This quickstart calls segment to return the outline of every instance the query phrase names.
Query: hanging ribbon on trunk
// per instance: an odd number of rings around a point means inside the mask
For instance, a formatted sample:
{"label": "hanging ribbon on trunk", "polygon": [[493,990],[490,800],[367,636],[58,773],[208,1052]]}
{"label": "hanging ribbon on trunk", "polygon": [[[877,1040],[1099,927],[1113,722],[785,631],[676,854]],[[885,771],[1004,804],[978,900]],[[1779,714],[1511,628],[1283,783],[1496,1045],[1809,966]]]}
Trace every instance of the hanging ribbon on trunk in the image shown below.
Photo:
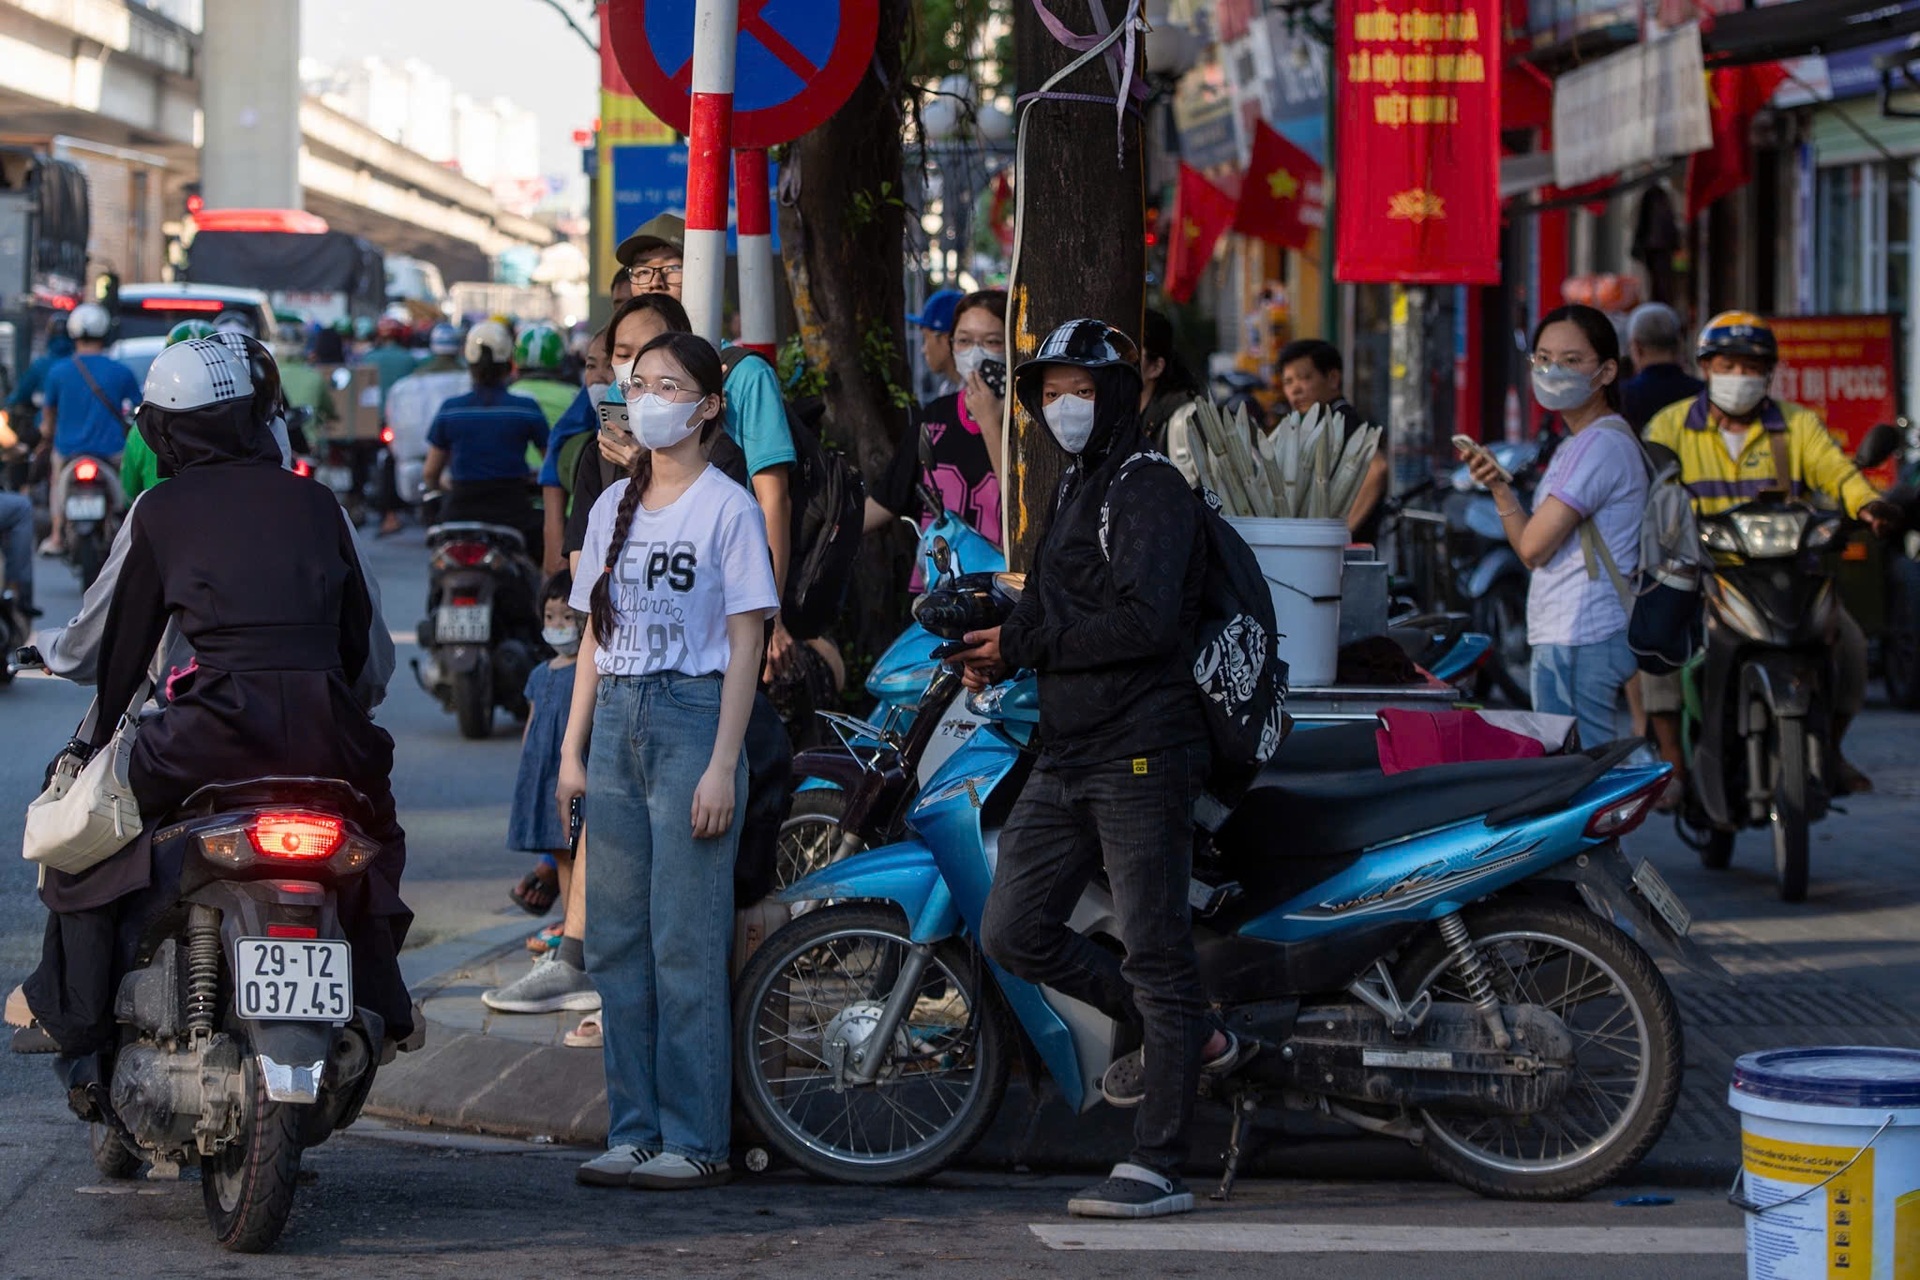
{"label": "hanging ribbon on trunk", "polygon": [[[1043,26],[1056,41],[1081,55],[1046,80],[1038,90],[1021,96],[1016,103],[1024,110],[1037,100],[1076,101],[1103,105],[1110,102],[1116,106],[1116,157],[1124,159],[1124,121],[1126,112],[1148,96],[1147,84],[1133,75],[1138,57],[1138,36],[1146,27],[1140,8],[1140,0],[1130,0],[1119,26],[1109,28],[1102,0],[1088,0],[1096,29],[1093,35],[1082,36],[1072,31],[1047,6],[1044,0],[1032,0],[1034,9]],[[1115,85],[1114,98],[1090,94],[1061,92],[1055,87],[1096,58],[1104,54],[1109,62],[1109,77]]]}

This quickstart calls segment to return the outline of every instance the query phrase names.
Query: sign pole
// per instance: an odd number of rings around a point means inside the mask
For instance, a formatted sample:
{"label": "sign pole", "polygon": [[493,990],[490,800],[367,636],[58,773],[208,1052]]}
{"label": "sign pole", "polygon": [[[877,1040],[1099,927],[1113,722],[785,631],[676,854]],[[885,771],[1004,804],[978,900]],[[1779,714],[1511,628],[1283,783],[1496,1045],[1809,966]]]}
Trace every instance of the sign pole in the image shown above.
{"label": "sign pole", "polygon": [[742,345],[771,358],[776,348],[774,261],[772,248],[768,153],[763,149],[742,149],[735,152],[736,203],[738,210],[738,260]]}
{"label": "sign pole", "polygon": [[727,231],[727,205],[739,0],[697,0],[692,57],[685,271],[682,297],[694,331],[717,345],[721,342]]}

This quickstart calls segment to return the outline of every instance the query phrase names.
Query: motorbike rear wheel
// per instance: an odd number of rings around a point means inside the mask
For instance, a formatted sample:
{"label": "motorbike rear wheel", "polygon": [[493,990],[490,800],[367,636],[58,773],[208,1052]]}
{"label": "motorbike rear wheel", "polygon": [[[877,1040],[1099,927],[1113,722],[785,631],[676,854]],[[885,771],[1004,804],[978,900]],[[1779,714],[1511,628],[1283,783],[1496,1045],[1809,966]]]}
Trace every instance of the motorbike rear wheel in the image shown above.
{"label": "motorbike rear wheel", "polygon": [[203,1201],[219,1245],[233,1252],[256,1253],[270,1248],[280,1236],[290,1215],[299,1173],[301,1150],[298,1140],[300,1115],[295,1105],[271,1102],[257,1067],[249,1056],[243,1068],[250,1101],[243,1111],[243,1134],[216,1155],[201,1157]]}
{"label": "motorbike rear wheel", "polygon": [[493,692],[490,667],[484,660],[472,671],[454,673],[451,677],[451,698],[461,736],[474,741],[490,737],[493,718]]}
{"label": "motorbike rear wheel", "polygon": [[73,556],[75,569],[80,579],[83,592],[91,587],[101,571],[106,556],[103,532],[97,527],[89,532],[75,536]]}
{"label": "motorbike rear wheel", "polygon": [[[1487,1116],[1430,1110],[1423,1112],[1428,1160],[1441,1175],[1484,1196],[1519,1200],[1576,1199],[1624,1174],[1652,1147],[1666,1127],[1677,1102],[1683,1063],[1682,1028],[1673,995],[1652,960],[1620,930],[1584,909],[1537,901],[1498,902],[1462,913],[1502,1004],[1529,1003],[1551,1011],[1567,1025],[1575,1044],[1573,1082],[1554,1110],[1523,1117]],[[1450,952],[1436,930],[1424,935],[1402,961],[1397,986],[1409,998],[1430,990],[1436,1000],[1468,1001],[1468,993]]]}
{"label": "motorbike rear wheel", "polygon": [[847,792],[838,788],[814,788],[793,793],[788,817],[781,825],[777,838],[774,889],[785,888],[803,877],[828,865],[835,859],[841,837],[840,825],[847,803]]}
{"label": "motorbike rear wheel", "polygon": [[1778,720],[1771,729],[1774,770],[1772,829],[1778,890],[1781,900],[1798,903],[1806,898],[1810,876],[1810,823],[1807,797],[1809,780],[1806,725],[1801,720]]}
{"label": "motorbike rear wheel", "polygon": [[834,1039],[856,1049],[893,989],[913,941],[899,911],[872,903],[843,903],[816,908],[783,928],[756,952],[735,985],[734,1064],[738,1099],[754,1127],[781,1156],[817,1177],[853,1184],[896,1185],[931,1177],[959,1160],[984,1134],[1002,1102],[1015,1041],[1007,1010],[978,953],[956,938],[936,944],[914,1004],[908,1009],[874,1083],[836,1091],[828,1046]]}

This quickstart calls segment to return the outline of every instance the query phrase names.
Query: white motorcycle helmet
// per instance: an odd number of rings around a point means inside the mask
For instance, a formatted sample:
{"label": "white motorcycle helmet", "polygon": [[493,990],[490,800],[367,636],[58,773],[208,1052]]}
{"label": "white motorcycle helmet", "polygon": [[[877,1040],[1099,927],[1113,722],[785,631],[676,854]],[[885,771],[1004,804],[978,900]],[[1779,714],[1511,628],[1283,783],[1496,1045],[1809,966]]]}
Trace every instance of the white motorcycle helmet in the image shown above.
{"label": "white motorcycle helmet", "polygon": [[182,412],[237,400],[251,400],[254,388],[246,359],[229,345],[216,339],[194,339],[165,348],[149,367],[143,394],[143,406],[152,406],[168,412]]}
{"label": "white motorcycle helmet", "polygon": [[111,329],[112,318],[105,307],[97,303],[89,302],[77,306],[68,317],[66,324],[68,336],[75,340],[105,340]]}
{"label": "white motorcycle helmet", "polygon": [[512,361],[514,349],[514,337],[506,326],[495,321],[485,321],[473,326],[465,337],[464,357],[468,364],[475,365],[487,361],[500,365],[508,365]]}

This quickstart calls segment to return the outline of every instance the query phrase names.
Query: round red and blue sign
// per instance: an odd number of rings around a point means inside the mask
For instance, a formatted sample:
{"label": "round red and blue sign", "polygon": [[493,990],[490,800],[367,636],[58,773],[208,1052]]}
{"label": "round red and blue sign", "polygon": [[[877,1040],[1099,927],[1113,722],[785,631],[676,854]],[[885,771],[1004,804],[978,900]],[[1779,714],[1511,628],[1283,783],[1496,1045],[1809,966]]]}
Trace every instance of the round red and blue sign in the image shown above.
{"label": "round red and blue sign", "polygon": [[[765,148],[792,141],[826,121],[850,97],[872,61],[878,24],[878,0],[740,0],[731,144],[738,149]],[[609,0],[608,19],[615,56],[635,95],[666,124],[682,134],[690,132],[692,58],[697,0]]]}

